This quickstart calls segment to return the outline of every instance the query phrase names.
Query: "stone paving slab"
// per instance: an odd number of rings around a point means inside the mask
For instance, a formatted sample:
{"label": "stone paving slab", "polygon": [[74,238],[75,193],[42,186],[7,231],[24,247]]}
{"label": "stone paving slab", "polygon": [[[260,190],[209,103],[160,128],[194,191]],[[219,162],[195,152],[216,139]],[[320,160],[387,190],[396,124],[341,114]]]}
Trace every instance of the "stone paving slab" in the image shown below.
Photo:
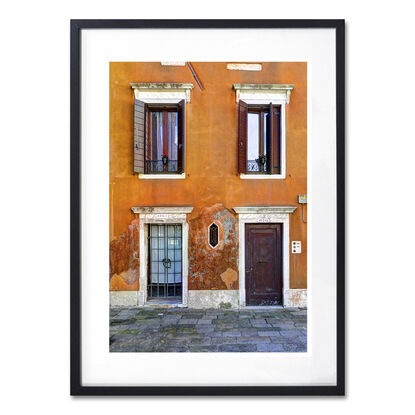
{"label": "stone paving slab", "polygon": [[198,310],[182,308],[173,308],[165,309],[157,308],[113,307],[110,311],[109,340],[110,346],[110,352],[288,352],[307,352],[307,309],[293,308],[215,310],[217,309]]}

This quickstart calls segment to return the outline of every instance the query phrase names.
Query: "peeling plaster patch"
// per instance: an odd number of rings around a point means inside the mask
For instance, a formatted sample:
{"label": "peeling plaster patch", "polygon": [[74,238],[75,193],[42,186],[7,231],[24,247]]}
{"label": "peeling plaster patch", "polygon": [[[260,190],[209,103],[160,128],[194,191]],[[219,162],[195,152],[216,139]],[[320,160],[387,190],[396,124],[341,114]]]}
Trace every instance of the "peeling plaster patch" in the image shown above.
{"label": "peeling plaster patch", "polygon": [[109,274],[110,282],[110,290],[121,291],[138,290],[139,286],[139,221],[135,218],[128,226],[127,231],[122,234],[119,238],[115,239],[110,242],[110,270]]}
{"label": "peeling plaster patch", "polygon": [[235,225],[236,221],[233,216],[234,215],[231,216],[229,211],[220,211],[213,215],[213,218],[217,220],[222,224],[224,232],[224,240],[225,244],[233,243],[232,242],[235,237]]}
{"label": "peeling plaster patch", "polygon": [[[232,272],[237,275],[238,263],[238,255],[237,220],[235,215],[222,204],[218,203],[212,206],[204,208],[198,217],[194,218],[189,221],[189,289],[194,290],[215,290],[238,289],[238,278],[234,279]],[[208,234],[209,225],[214,222],[219,226],[219,243],[214,249],[209,245]],[[221,274],[225,274],[225,279],[221,278]]]}
{"label": "peeling plaster patch", "polygon": [[220,275],[221,278],[225,283],[228,289],[230,289],[234,288],[234,282],[236,282],[238,278],[238,275],[236,271],[230,268],[229,267],[226,271],[221,274]]}
{"label": "peeling plaster patch", "polygon": [[262,64],[256,64],[238,63],[235,63],[231,64],[227,64],[227,69],[230,70],[236,70],[255,71],[262,71]]}
{"label": "peeling plaster patch", "polygon": [[138,279],[133,279],[137,277],[131,272],[127,271],[120,274],[115,274],[111,276],[110,281],[110,291],[121,291],[138,290],[139,287],[139,283]]}

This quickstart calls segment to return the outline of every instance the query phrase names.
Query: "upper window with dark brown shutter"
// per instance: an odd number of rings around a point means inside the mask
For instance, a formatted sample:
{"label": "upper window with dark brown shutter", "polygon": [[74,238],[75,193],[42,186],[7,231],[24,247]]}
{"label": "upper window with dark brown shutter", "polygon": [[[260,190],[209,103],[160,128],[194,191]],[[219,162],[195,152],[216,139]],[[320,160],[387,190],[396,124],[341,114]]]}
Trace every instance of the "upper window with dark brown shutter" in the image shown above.
{"label": "upper window with dark brown shutter", "polygon": [[270,151],[270,172],[273,174],[281,174],[281,110],[280,106],[270,104],[270,111],[271,115],[270,119],[271,125],[270,131],[271,135],[271,143],[272,143]]}
{"label": "upper window with dark brown shutter", "polygon": [[239,137],[238,144],[238,167],[240,173],[247,173],[247,133],[248,135],[247,127],[248,105],[244,101],[240,100],[239,103],[238,133]]}
{"label": "upper window with dark brown shutter", "polygon": [[181,173],[185,172],[186,152],[185,153],[186,143],[186,100],[181,100],[178,104],[178,160],[177,173]]}
{"label": "upper window with dark brown shutter", "polygon": [[262,178],[269,178],[284,179],[286,176],[287,158],[286,154],[288,133],[286,127],[286,121],[287,107],[290,103],[291,96],[294,89],[294,84],[267,84],[233,83],[238,111],[238,170],[242,179]]}
{"label": "upper window with dark brown shutter", "polygon": [[178,104],[145,104],[139,100],[135,100],[134,137],[134,172],[148,174],[168,174],[181,173],[185,171],[185,132],[186,128],[185,113],[185,100],[180,101]]}
{"label": "upper window with dark brown shutter", "polygon": [[280,174],[281,170],[281,136],[280,107],[271,103],[267,105],[249,105],[240,99],[239,104],[239,150],[238,161],[240,173],[257,174]]}

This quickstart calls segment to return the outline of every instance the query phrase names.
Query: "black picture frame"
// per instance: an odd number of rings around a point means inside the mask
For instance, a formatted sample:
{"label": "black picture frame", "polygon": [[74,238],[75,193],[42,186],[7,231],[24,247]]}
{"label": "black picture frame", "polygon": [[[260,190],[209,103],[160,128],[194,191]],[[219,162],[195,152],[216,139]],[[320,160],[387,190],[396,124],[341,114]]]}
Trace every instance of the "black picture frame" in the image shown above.
{"label": "black picture frame", "polygon": [[[70,395],[77,395],[188,395],[287,395],[291,396],[300,395],[341,396],[345,395],[345,20],[340,20],[71,20],[70,31],[70,188],[71,195],[70,210],[70,229],[71,233],[70,246],[70,300],[71,304],[70,317]],[[337,384],[333,386],[168,386],[161,387],[113,386],[83,386],[81,382],[81,152],[81,60],[81,31],[89,29],[199,29],[299,29],[328,28],[335,29],[336,39],[336,119],[337,230],[337,338]]]}

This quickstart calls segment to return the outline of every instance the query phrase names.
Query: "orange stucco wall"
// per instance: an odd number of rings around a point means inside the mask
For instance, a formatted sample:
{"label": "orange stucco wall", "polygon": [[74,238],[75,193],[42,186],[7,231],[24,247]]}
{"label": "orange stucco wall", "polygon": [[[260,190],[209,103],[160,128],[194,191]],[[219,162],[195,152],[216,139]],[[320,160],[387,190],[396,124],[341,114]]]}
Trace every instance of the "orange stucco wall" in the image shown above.
{"label": "orange stucco wall", "polygon": [[[134,254],[132,259],[118,259],[124,245],[136,252],[135,239],[134,215],[129,208],[133,206],[194,206],[194,210],[189,216],[189,220],[196,218],[207,208],[220,204],[230,211],[233,206],[290,205],[298,208],[291,216],[290,240],[302,240],[302,254],[290,255],[290,288],[307,288],[307,228],[301,218],[301,206],[297,202],[297,195],[307,193],[307,66],[304,62],[284,63],[262,63],[262,71],[238,71],[226,69],[226,63],[191,62],[205,89],[201,91],[187,66],[163,66],[158,62],[150,63],[112,62],[110,66],[110,241],[115,251],[112,257],[110,290],[137,289],[138,258]],[[191,102],[186,107],[186,180],[139,180],[133,172],[133,91],[129,85],[133,82],[167,82],[192,83]],[[238,117],[235,93],[231,86],[235,83],[263,83],[294,84],[290,102],[286,107],[287,176],[285,180],[240,180],[237,167]],[[127,267],[135,271],[128,277],[124,272]],[[116,261],[126,262],[125,266],[120,266]]]}

